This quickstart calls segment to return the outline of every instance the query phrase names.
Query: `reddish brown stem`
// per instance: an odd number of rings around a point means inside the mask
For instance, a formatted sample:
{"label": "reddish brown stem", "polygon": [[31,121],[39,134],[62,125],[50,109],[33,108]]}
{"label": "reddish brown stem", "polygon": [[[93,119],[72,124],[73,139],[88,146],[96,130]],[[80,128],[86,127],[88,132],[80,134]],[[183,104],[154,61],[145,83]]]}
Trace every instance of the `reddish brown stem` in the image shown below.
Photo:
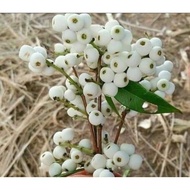
{"label": "reddish brown stem", "polygon": [[102,154],[102,125],[99,125],[97,128],[98,136],[97,137],[98,149],[98,153],[101,154]]}

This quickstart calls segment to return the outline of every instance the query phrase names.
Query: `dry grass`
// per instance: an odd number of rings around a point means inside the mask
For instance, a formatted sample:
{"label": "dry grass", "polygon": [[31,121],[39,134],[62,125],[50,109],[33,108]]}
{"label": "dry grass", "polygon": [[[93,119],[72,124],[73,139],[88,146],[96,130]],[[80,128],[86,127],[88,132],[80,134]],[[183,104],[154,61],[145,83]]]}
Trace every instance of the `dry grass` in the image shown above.
{"label": "dry grass", "polygon": [[[18,57],[18,51],[22,44],[39,45],[45,46],[50,52],[53,44],[61,40],[59,34],[55,33],[51,30],[51,20],[54,14],[1,14],[0,17],[0,176],[44,176],[39,169],[39,156],[43,151],[52,149],[52,135],[58,130],[71,125],[75,128],[80,137],[82,137],[84,128],[87,129],[85,123],[79,122],[75,123],[66,116],[64,108],[59,104],[55,103],[50,100],[47,94],[49,87],[56,84],[63,84],[66,79],[58,73],[51,77],[46,77],[34,74],[28,70],[27,66]],[[175,63],[174,78],[176,85],[176,90],[173,97],[168,98],[170,102],[182,110],[183,114],[177,114],[150,116],[142,114],[131,120],[126,120],[126,126],[119,140],[121,142],[132,142],[137,146],[137,150],[143,155],[145,159],[142,168],[137,172],[133,172],[130,176],[163,176],[167,177],[176,176],[190,176],[190,123],[189,119],[190,109],[190,50],[189,46],[190,42],[190,14],[118,14],[111,16],[117,17],[121,23],[132,31],[135,39],[142,37],[146,31],[151,36],[159,36],[163,41],[167,58],[171,60]],[[107,19],[106,14],[93,14],[93,21],[104,24]],[[150,129],[145,129],[138,127],[139,123],[145,119],[150,119],[151,125]]]}

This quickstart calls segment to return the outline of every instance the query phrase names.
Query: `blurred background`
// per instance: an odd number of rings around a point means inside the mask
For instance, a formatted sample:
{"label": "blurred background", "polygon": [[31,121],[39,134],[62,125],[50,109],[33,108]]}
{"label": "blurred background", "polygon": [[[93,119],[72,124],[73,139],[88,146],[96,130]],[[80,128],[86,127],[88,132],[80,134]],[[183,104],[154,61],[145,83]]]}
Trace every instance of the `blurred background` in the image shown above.
{"label": "blurred background", "polygon": [[[55,132],[64,128],[71,126],[75,129],[77,134],[76,141],[80,139],[88,136],[88,128],[85,122],[81,121],[74,121],[68,117],[63,107],[58,103],[53,102],[48,95],[48,89],[52,86],[58,84],[63,84],[65,80],[63,76],[57,73],[50,77],[38,75],[30,71],[25,63],[19,59],[18,54],[20,47],[24,44],[33,45],[40,45],[46,48],[50,54],[53,50],[53,45],[61,41],[61,35],[53,31],[51,27],[51,20],[55,14],[7,14],[0,14],[0,176],[15,177],[42,177],[48,175],[39,169],[40,164],[39,160],[40,154],[47,150],[52,150],[53,146],[52,137]],[[173,105],[180,109],[183,113],[172,114],[154,115],[139,114],[136,118],[127,119],[118,142],[134,143],[138,152],[144,157],[144,162],[140,170],[131,172],[130,177],[173,177],[190,176],[190,14],[180,13],[167,13],[143,14],[137,13],[133,14],[120,13],[111,15],[113,18],[118,20],[124,27],[132,31],[134,37],[133,41],[146,36],[162,38],[164,51],[166,58],[174,63],[173,80],[176,85],[176,89],[173,95],[167,99]],[[100,24],[105,24],[108,20],[108,15],[101,13],[91,13],[93,23]],[[117,126],[117,118],[111,118],[105,127],[113,135]],[[85,68],[85,66],[78,70],[82,72]]]}

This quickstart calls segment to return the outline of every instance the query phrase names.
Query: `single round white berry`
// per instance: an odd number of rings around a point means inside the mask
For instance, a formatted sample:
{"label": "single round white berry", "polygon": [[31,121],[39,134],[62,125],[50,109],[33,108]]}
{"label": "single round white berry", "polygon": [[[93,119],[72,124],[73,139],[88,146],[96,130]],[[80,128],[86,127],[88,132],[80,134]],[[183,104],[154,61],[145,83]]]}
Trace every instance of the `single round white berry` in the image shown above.
{"label": "single round white berry", "polygon": [[111,29],[111,37],[115,40],[122,40],[123,39],[125,35],[125,31],[123,27],[119,25],[115,25],[117,26],[113,26]]}
{"label": "single round white berry", "polygon": [[96,38],[98,34],[99,31],[103,29],[103,26],[102,26],[98,24],[92,24],[90,27],[91,32],[92,36],[92,37]]}
{"label": "single round white berry", "polygon": [[63,55],[59,56],[55,59],[54,65],[55,65],[60,68],[66,71],[70,68],[69,66],[65,61],[65,56],[61,56]]}
{"label": "single round white berry", "polygon": [[84,26],[84,21],[83,17],[79,16],[81,15],[75,14],[71,14],[67,19],[67,23],[69,28],[74,31],[78,31],[82,29]]}
{"label": "single round white berry", "polygon": [[62,170],[68,172],[72,172],[76,170],[77,166],[77,165],[72,159],[68,159],[64,161],[62,165]]}
{"label": "single round white berry", "polygon": [[111,36],[109,31],[105,29],[101,29],[100,31],[99,29],[97,36],[95,40],[95,43],[99,46],[107,46],[107,45],[110,41],[111,40]]}
{"label": "single round white berry", "polygon": [[113,173],[109,170],[108,169],[104,169],[104,170],[100,172],[99,177],[115,177]]}
{"label": "single round white berry", "polygon": [[93,177],[99,177],[100,173],[105,169],[103,168],[100,168],[96,169],[93,173]]}
{"label": "single round white berry", "polygon": [[27,45],[24,45],[20,48],[19,53],[19,57],[24,61],[29,61],[32,54],[36,52],[35,51],[31,46]]}
{"label": "single round white berry", "polygon": [[35,48],[34,46],[34,50],[37,52],[41,53],[44,57],[46,60],[47,56],[47,50],[44,48],[40,46],[36,46]]}
{"label": "single round white berry", "polygon": [[75,41],[77,42],[72,43],[70,48],[70,52],[73,53],[83,53],[83,52],[86,47],[86,45],[79,42],[80,41]]}
{"label": "single round white berry", "polygon": [[40,73],[41,74],[46,67],[44,68],[35,68],[32,66],[30,62],[28,63],[28,67],[32,72],[36,73]]}
{"label": "single round white berry", "polygon": [[169,89],[170,84],[168,80],[166,79],[161,79],[157,82],[157,86],[158,90],[163,91],[165,91]]}
{"label": "single round white berry", "polygon": [[156,61],[156,65],[159,66],[163,64],[165,62],[166,58],[164,55],[162,56],[161,56],[159,60]]}
{"label": "single round white berry", "polygon": [[142,76],[143,76],[141,71],[139,67],[129,67],[127,71],[127,78],[132,81],[135,81],[136,82],[141,80]]}
{"label": "single round white berry", "polygon": [[148,92],[151,88],[151,84],[150,81],[149,81],[145,79],[144,79],[138,83],[141,84]]}
{"label": "single round white berry", "polygon": [[139,66],[139,70],[140,68],[141,72],[148,76],[153,75],[156,71],[156,64],[152,59],[148,58],[143,58],[140,63]]}
{"label": "single round white berry", "polygon": [[128,77],[127,79],[127,74],[124,72],[120,73],[116,73],[114,77],[114,81],[113,81],[116,86],[120,88],[122,88],[128,85],[129,81]]}
{"label": "single round white berry", "polygon": [[71,152],[70,156],[72,160],[76,163],[81,163],[83,160],[83,153],[82,152],[78,150],[75,150]]}
{"label": "single round white berry", "polygon": [[108,116],[112,113],[112,109],[106,100],[104,100],[101,104],[101,111],[104,116]]}
{"label": "single round white berry", "polygon": [[62,137],[63,141],[72,141],[74,137],[74,129],[72,128],[66,128],[62,130]]}
{"label": "single round white berry", "polygon": [[91,76],[87,73],[83,73],[79,75],[79,83],[81,86],[85,86],[86,83],[90,81],[87,80],[92,80],[92,76]]}
{"label": "single round white berry", "polygon": [[93,173],[95,170],[95,169],[91,164],[91,160],[87,160],[84,165],[84,170],[89,173]]}
{"label": "single round white berry", "polygon": [[93,100],[89,101],[86,107],[86,111],[88,114],[92,111],[94,110],[98,110],[98,104],[99,103],[95,102],[94,98]]}
{"label": "single round white berry", "polygon": [[69,29],[68,29],[63,32],[62,33],[62,37],[63,41],[67,43],[67,44],[71,44],[75,42],[77,40],[77,36],[75,32],[73,30]]}
{"label": "single round white berry", "polygon": [[67,24],[66,19],[64,15],[58,15],[60,14],[56,15],[55,15],[52,20],[52,26],[53,30],[57,31],[58,32],[62,32],[67,29]]}
{"label": "single round white berry", "polygon": [[136,52],[138,51],[130,51],[132,52],[128,52],[126,55],[126,63],[128,67],[136,67],[140,64],[141,60],[141,56]]}
{"label": "single round white berry", "polygon": [[104,82],[112,82],[114,78],[114,73],[112,69],[108,67],[103,67],[102,69],[101,67],[100,74],[100,79]]}
{"label": "single round white berry", "polygon": [[152,48],[152,45],[149,39],[145,38],[140,38],[140,39],[136,41],[135,48],[136,51],[142,56],[148,55],[150,52]]}
{"label": "single round white berry", "polygon": [[49,76],[53,75],[56,70],[52,67],[50,66],[45,67],[41,72],[43,75]]}
{"label": "single round white berry", "polygon": [[104,83],[102,87],[102,93],[107,96],[112,97],[114,97],[118,92],[118,87],[112,82],[108,83]]}
{"label": "single round white berry", "polygon": [[90,112],[89,117],[89,121],[91,124],[96,126],[104,123],[105,119],[104,121],[104,116],[103,115],[100,111],[96,110],[94,110]]}
{"label": "single round white berry", "polygon": [[58,145],[63,142],[64,142],[63,138],[62,137],[62,133],[63,132],[60,131],[56,132],[53,136],[53,142],[57,145]]}
{"label": "single round white berry", "polygon": [[162,55],[163,57],[163,52],[162,48],[158,46],[154,46],[151,50],[149,54],[150,59],[154,60],[155,61],[159,61],[157,60],[161,59]]}
{"label": "single round white berry", "polygon": [[139,154],[133,154],[132,156],[131,154],[128,165],[130,169],[135,170],[137,170],[141,167],[143,159]]}
{"label": "single round white berry", "polygon": [[121,73],[125,71],[127,68],[128,67],[125,61],[120,57],[116,57],[112,58],[112,59],[110,63],[110,67],[113,71],[117,73]]}
{"label": "single round white berry", "polygon": [[53,100],[63,99],[66,88],[64,86],[60,85],[56,86],[54,86],[49,89],[49,97]]}
{"label": "single round white berry", "polygon": [[123,43],[126,44],[131,44],[133,37],[133,36],[130,30],[124,29],[124,38],[122,40]]}
{"label": "single round white berry", "polygon": [[92,145],[90,139],[84,139],[80,140],[80,142],[78,144],[79,146],[90,149],[92,148]]}
{"label": "single round white berry", "polygon": [[107,159],[106,164],[106,168],[113,171],[118,167],[114,164],[113,159]]}
{"label": "single round white berry", "polygon": [[116,166],[122,167],[126,165],[129,161],[129,154],[128,156],[127,152],[120,150],[121,151],[117,151],[113,156],[113,161]]}
{"label": "single round white berry", "polygon": [[89,82],[87,83],[86,83],[83,89],[83,92],[84,96],[88,97],[89,98],[94,98],[98,97],[101,93],[101,89],[99,85],[93,82]]}
{"label": "single round white berry", "polygon": [[107,22],[106,21],[105,28],[106,29],[110,31],[111,31],[112,27],[117,26],[115,25],[119,25],[119,22],[116,20],[111,20]]}
{"label": "single round white berry", "polygon": [[120,150],[125,151],[129,156],[135,153],[135,146],[133,144],[123,143],[120,145]]}
{"label": "single round white berry", "polygon": [[150,41],[153,47],[156,46],[162,47],[162,43],[161,39],[157,37],[154,37],[150,39]]}
{"label": "single round white berry", "polygon": [[67,153],[67,152],[65,148],[61,146],[56,146],[53,151],[53,156],[57,159],[61,159],[68,154]]}
{"label": "single round white berry", "polygon": [[165,92],[158,90],[157,90],[153,93],[164,99],[166,95]]}
{"label": "single round white berry", "polygon": [[81,30],[77,32],[77,38],[78,42],[82,43],[83,44],[87,44],[91,42],[93,37],[92,38],[92,34],[90,30],[91,29],[84,28],[82,29]]}
{"label": "single round white berry", "polygon": [[107,52],[105,52],[102,57],[103,64],[104,63],[106,64],[109,65],[111,61],[114,56],[114,55]]}
{"label": "single round white berry", "polygon": [[42,69],[46,67],[47,65],[46,64],[46,60],[44,56],[40,53],[38,52],[33,53],[30,57],[30,63],[32,67],[38,69]]}
{"label": "single round white berry", "polygon": [[158,74],[159,79],[160,78],[163,79],[167,79],[168,81],[171,80],[171,72],[167,71],[168,70],[164,70],[162,71]]}
{"label": "single round white berry", "polygon": [[118,151],[119,151],[119,146],[117,144],[110,142],[103,150],[103,151],[106,156],[107,157],[112,159],[114,154]]}
{"label": "single round white berry", "polygon": [[173,94],[173,93],[175,90],[175,84],[171,82],[169,82],[169,88],[164,92],[169,95]]}
{"label": "single round white berry", "polygon": [[62,169],[61,165],[57,163],[54,163],[50,165],[49,170],[49,175],[52,177],[59,175],[62,173]]}
{"label": "single round white berry", "polygon": [[80,109],[82,110],[86,109],[84,107],[83,101],[80,95],[76,95],[75,99],[70,102]]}
{"label": "single round white berry", "polygon": [[107,49],[108,53],[112,54],[120,52],[123,50],[123,45],[121,41],[118,41],[113,39],[111,40],[110,41],[107,46]]}
{"label": "single round white berry", "polygon": [[96,169],[101,168],[105,168],[106,164],[106,159],[104,155],[100,154],[96,154],[96,156],[95,154],[91,161],[92,168],[93,167]]}
{"label": "single round white berry", "polygon": [[71,107],[72,108],[68,108],[67,110],[67,114],[71,117],[73,117],[77,116],[77,113],[75,109]]}
{"label": "single round white berry", "polygon": [[86,62],[87,66],[91,69],[96,69],[98,66],[98,60],[94,62],[87,62],[89,61]]}
{"label": "single round white berry", "polygon": [[82,19],[84,22],[84,28],[89,28],[91,26],[92,22],[91,16],[89,14],[83,13],[79,15]]}
{"label": "single round white berry", "polygon": [[57,53],[63,53],[66,49],[66,47],[61,43],[58,43],[54,44],[54,52]]}
{"label": "single round white berry", "polygon": [[166,60],[163,65],[164,65],[164,67],[167,71],[171,72],[173,68],[173,63],[171,61],[167,60]]}
{"label": "single round white berry", "polygon": [[55,160],[52,153],[48,151],[44,152],[40,157],[40,161],[44,164],[48,166],[50,166],[53,162],[54,164]]}
{"label": "single round white berry", "polygon": [[97,61],[99,57],[99,53],[98,50],[91,45],[89,43],[89,46],[88,44],[84,50],[84,56],[86,60],[86,61],[91,62],[96,62]]}
{"label": "single round white berry", "polygon": [[81,59],[79,55],[77,54],[79,53],[68,53],[65,57],[65,61],[68,66],[71,67],[78,65],[81,61]]}
{"label": "single round white berry", "polygon": [[64,98],[68,100],[69,101],[73,101],[74,100],[76,96],[75,92],[70,89],[67,89],[64,94]]}
{"label": "single round white berry", "polygon": [[73,82],[74,80],[75,84],[76,84],[80,83],[78,81],[78,77],[77,77],[74,75],[70,75],[70,79],[71,78],[73,81],[70,81],[71,80],[67,78],[65,84],[67,88],[72,90],[75,91],[77,90],[77,88],[73,83]]}

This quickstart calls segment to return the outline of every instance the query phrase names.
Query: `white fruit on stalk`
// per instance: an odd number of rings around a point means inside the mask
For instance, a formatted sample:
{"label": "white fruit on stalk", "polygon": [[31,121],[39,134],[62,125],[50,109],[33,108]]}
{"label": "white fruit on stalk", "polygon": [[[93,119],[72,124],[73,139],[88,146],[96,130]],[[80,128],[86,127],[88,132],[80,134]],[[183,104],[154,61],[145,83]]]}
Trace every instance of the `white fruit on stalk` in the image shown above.
{"label": "white fruit on stalk", "polygon": [[70,68],[68,64],[66,64],[65,60],[65,56],[59,55],[61,56],[58,56],[55,60],[54,65],[55,65],[60,68],[64,70],[65,71],[66,71]]}
{"label": "white fruit on stalk", "polygon": [[70,75],[70,77],[72,80],[74,80],[72,81],[69,81],[71,80],[67,78],[65,84],[67,88],[72,90],[75,91],[77,90],[77,88],[73,83],[73,82],[74,81],[76,83],[74,84],[78,84],[79,83],[78,79],[79,78],[74,75]]}
{"label": "white fruit on stalk", "polygon": [[72,159],[69,159],[65,160],[62,164],[62,170],[68,172],[72,172],[76,170],[77,166],[77,165]]}
{"label": "white fruit on stalk", "polygon": [[84,18],[77,14],[71,14],[67,19],[67,23],[69,28],[74,31],[76,32],[77,31],[81,30],[84,26]]}
{"label": "white fruit on stalk", "polygon": [[73,30],[69,29],[67,29],[63,32],[62,33],[62,37],[63,41],[69,44],[70,44],[74,43],[77,39],[77,35],[76,34]]}
{"label": "white fruit on stalk", "polygon": [[109,170],[108,169],[104,169],[104,170],[100,172],[99,177],[115,177],[113,173]]}
{"label": "white fruit on stalk", "polygon": [[64,94],[64,98],[68,100],[69,101],[73,101],[74,100],[76,96],[75,92],[70,89],[67,89]]}
{"label": "white fruit on stalk", "polygon": [[133,37],[133,36],[130,30],[124,29],[124,38],[122,40],[123,43],[126,44],[131,44]]}
{"label": "white fruit on stalk", "polygon": [[159,61],[157,60],[161,59],[162,55],[163,57],[163,52],[162,48],[158,46],[154,46],[151,50],[149,54],[150,59],[154,60],[155,61]]}
{"label": "white fruit on stalk", "polygon": [[129,161],[129,154],[128,156],[127,152],[120,150],[116,152],[113,156],[113,161],[116,166],[122,167],[126,165]]}
{"label": "white fruit on stalk", "polygon": [[94,62],[87,62],[89,61],[86,62],[87,66],[91,69],[96,69],[98,66],[98,60]]}
{"label": "white fruit on stalk", "polygon": [[44,56],[40,53],[38,52],[33,53],[30,57],[30,63],[32,67],[38,69],[42,69],[46,67],[47,65],[46,64],[46,60]]}
{"label": "white fruit on stalk", "polygon": [[82,19],[84,22],[84,28],[89,28],[91,26],[92,22],[91,16],[90,15],[86,13],[83,13],[79,15]]}
{"label": "white fruit on stalk", "polygon": [[50,165],[49,169],[49,173],[50,177],[53,177],[61,174],[62,173],[62,169],[61,165],[57,163],[54,163]]}
{"label": "white fruit on stalk", "polygon": [[71,117],[75,117],[77,114],[76,110],[75,109],[71,107],[72,108],[68,108],[67,110],[67,114]]}
{"label": "white fruit on stalk", "polygon": [[67,152],[65,148],[61,146],[60,147],[59,145],[55,147],[53,151],[53,156],[57,159],[62,159],[66,154],[67,156]]}
{"label": "white fruit on stalk", "polygon": [[116,73],[114,77],[114,80],[113,81],[116,86],[120,88],[122,88],[128,85],[129,81],[128,77],[127,79],[127,74],[124,72],[120,73]]}
{"label": "white fruit on stalk", "polygon": [[96,170],[94,169],[96,168],[92,167],[91,162],[91,160],[87,160],[84,165],[84,170],[88,172],[88,173],[92,173]]}
{"label": "white fruit on stalk", "polygon": [[150,81],[149,81],[145,79],[144,79],[138,83],[141,84],[148,92],[151,88],[151,84]]}
{"label": "white fruit on stalk", "polygon": [[31,65],[30,61],[28,64],[28,68],[33,72],[36,73],[40,73],[41,75],[42,71],[47,67],[43,68],[35,68],[32,66]]}
{"label": "white fruit on stalk", "polygon": [[52,67],[50,66],[45,67],[41,72],[43,75],[49,76],[53,75],[56,70]]}
{"label": "white fruit on stalk", "polygon": [[102,55],[101,59],[102,58],[103,63],[107,64],[108,65],[109,65],[111,61],[114,56],[114,55],[107,52],[106,52]]}
{"label": "white fruit on stalk", "polygon": [[112,97],[114,97],[118,92],[118,87],[112,82],[108,83],[104,83],[102,87],[102,93],[107,96]]}
{"label": "white fruit on stalk", "polygon": [[83,160],[83,153],[82,152],[78,150],[75,150],[71,152],[70,156],[72,160],[76,163],[81,163]]}
{"label": "white fruit on stalk", "polygon": [[117,73],[121,73],[125,71],[127,68],[128,67],[125,61],[120,57],[116,57],[112,58],[112,59],[110,63],[110,67],[113,71]]}
{"label": "white fruit on stalk", "polygon": [[106,21],[105,28],[106,29],[110,31],[111,31],[112,27],[117,26],[115,25],[119,25],[119,22],[116,20],[111,20],[107,22]]}
{"label": "white fruit on stalk", "polygon": [[78,53],[67,53],[69,54],[65,55],[65,61],[68,66],[71,67],[78,65],[80,63],[81,59]]}
{"label": "white fruit on stalk", "polygon": [[111,37],[115,40],[122,40],[124,38],[125,34],[124,28],[120,25],[115,25],[117,26],[113,26],[111,29]]}
{"label": "white fruit on stalk", "polygon": [[62,137],[62,133],[63,132],[59,131],[55,133],[54,132],[53,138],[53,142],[57,145],[58,145],[63,142],[64,142]]}
{"label": "white fruit on stalk", "polygon": [[97,36],[99,31],[103,29],[103,26],[98,24],[93,24],[90,26],[91,34],[92,32],[92,37],[96,38],[96,36]]}
{"label": "white fruit on stalk", "polygon": [[127,77],[129,80],[137,82],[141,80],[142,76],[143,76],[141,70],[140,71],[139,67],[129,67],[127,71]]}
{"label": "white fruit on stalk", "polygon": [[148,55],[150,52],[152,48],[152,45],[149,39],[147,38],[140,38],[140,39],[136,41],[135,48],[136,51],[142,56]]}
{"label": "white fruit on stalk", "polygon": [[86,86],[84,85],[88,82],[86,81],[92,79],[92,75],[91,77],[88,73],[81,73],[79,76],[79,84],[82,86]]}
{"label": "white fruit on stalk", "polygon": [[153,75],[156,71],[156,64],[152,59],[148,58],[144,58],[142,59],[141,60],[141,61],[139,65],[139,70],[140,68],[141,72],[148,76]]}
{"label": "white fruit on stalk", "polygon": [[57,53],[63,53],[66,49],[66,47],[61,43],[58,43],[54,44],[54,52]]}
{"label": "white fruit on stalk", "polygon": [[87,44],[86,48],[84,50],[84,59],[85,57],[86,61],[91,62],[96,62],[97,61],[99,57],[99,53],[97,49],[92,46],[91,44]]}
{"label": "white fruit on stalk", "polygon": [[112,109],[106,100],[104,100],[101,104],[101,111],[104,116],[108,116],[112,113]]}
{"label": "white fruit on stalk", "polygon": [[20,58],[24,61],[29,61],[32,54],[35,53],[35,50],[33,49],[34,48],[28,45],[24,45],[22,46],[21,47],[19,51],[19,58]]}
{"label": "white fruit on stalk", "polygon": [[137,170],[141,167],[143,159],[139,154],[133,154],[132,156],[131,154],[128,165],[130,169],[135,170]]}
{"label": "white fruit on stalk", "polygon": [[99,177],[100,173],[105,169],[103,168],[100,168],[96,169],[93,173],[93,177]]}
{"label": "white fruit on stalk", "polygon": [[169,95],[173,94],[173,93],[175,90],[175,84],[171,82],[169,82],[169,86],[168,90],[165,91],[165,93]]}
{"label": "white fruit on stalk", "polygon": [[73,43],[72,42],[70,49],[70,53],[81,53],[81,55],[86,47],[86,45],[81,43],[77,41]]}
{"label": "white fruit on stalk", "polygon": [[128,52],[126,56],[126,63],[128,67],[136,67],[140,64],[141,60],[141,57],[139,53],[136,52],[138,51],[130,51],[132,52]]}
{"label": "white fruit on stalk", "polygon": [[53,30],[57,31],[58,32],[62,32],[67,29],[67,24],[66,19],[64,15],[60,15],[58,14],[54,16],[52,20],[52,26]]}
{"label": "white fruit on stalk", "polygon": [[63,141],[72,141],[74,137],[74,129],[72,128],[66,128],[62,130],[62,137]]}
{"label": "white fruit on stalk", "polygon": [[166,93],[162,91],[158,90],[157,90],[153,93],[164,99],[166,95]]}
{"label": "white fruit on stalk", "polygon": [[35,48],[34,46],[34,50],[37,52],[41,53],[44,57],[46,60],[47,56],[47,50],[44,48],[40,46],[36,46]]}
{"label": "white fruit on stalk", "polygon": [[95,98],[99,96],[100,96],[101,92],[101,89],[99,85],[93,82],[90,82],[86,83],[83,89],[83,92],[84,96],[88,97],[89,98]]}
{"label": "white fruit on stalk", "polygon": [[114,164],[113,159],[107,159],[106,164],[106,168],[113,171],[118,167]]}
{"label": "white fruit on stalk", "polygon": [[93,100],[89,101],[86,107],[86,111],[88,114],[92,111],[94,110],[98,110],[98,104],[99,103],[95,102],[94,98]]}
{"label": "white fruit on stalk", "polygon": [[80,140],[80,142],[78,144],[79,146],[90,149],[92,148],[92,145],[90,139],[84,139]]}
{"label": "white fruit on stalk", "polygon": [[66,88],[64,86],[60,85],[56,86],[54,86],[49,89],[49,96],[52,100],[63,99]]}
{"label": "white fruit on stalk", "polygon": [[169,89],[170,84],[168,80],[166,79],[161,79],[157,82],[157,86],[158,90],[163,91],[165,91]]}
{"label": "white fruit on stalk", "polygon": [[122,51],[123,49],[123,45],[121,41],[116,41],[118,40],[111,39],[109,43],[107,45],[107,52],[111,54],[117,53]]}
{"label": "white fruit on stalk", "polygon": [[156,65],[159,66],[163,64],[165,62],[166,58],[164,55],[162,56],[161,56],[159,60],[156,61]]}
{"label": "white fruit on stalk", "polygon": [[95,154],[91,161],[92,168],[93,167],[96,169],[101,168],[105,168],[106,164],[106,159],[104,155],[100,154],[96,154],[96,156]]}
{"label": "white fruit on stalk", "polygon": [[171,80],[171,72],[167,71],[168,70],[164,70],[162,71],[158,74],[159,79],[160,78],[163,79],[167,79],[168,81]]}
{"label": "white fruit on stalk", "polygon": [[102,69],[101,67],[100,74],[100,79],[104,82],[112,82],[114,78],[114,73],[112,69],[108,67],[103,67]]}
{"label": "white fruit on stalk", "polygon": [[44,152],[40,157],[40,161],[44,164],[48,166],[50,166],[53,162],[54,164],[55,160],[52,153],[48,151]]}
{"label": "white fruit on stalk", "polygon": [[150,39],[150,41],[153,47],[156,46],[162,47],[162,42],[160,38],[154,37]]}
{"label": "white fruit on stalk", "polygon": [[98,110],[94,110],[90,112],[89,117],[89,121],[91,124],[96,126],[104,123],[105,122],[103,114],[99,111]]}
{"label": "white fruit on stalk", "polygon": [[157,90],[157,82],[161,79],[158,77],[154,77],[156,78],[152,78],[150,81],[151,85],[151,90],[153,91]]}
{"label": "white fruit on stalk", "polygon": [[110,42],[111,38],[110,32],[109,31],[105,29],[102,29],[98,31],[97,36],[95,40],[95,43],[99,46],[105,46]]}
{"label": "white fruit on stalk", "polygon": [[75,99],[70,102],[80,109],[83,110],[85,109],[83,103],[82,99],[80,95],[76,95]]}
{"label": "white fruit on stalk", "polygon": [[173,67],[173,63],[171,61],[167,60],[163,63],[165,69],[170,72],[172,71]]}
{"label": "white fruit on stalk", "polygon": [[91,42],[93,37],[92,38],[92,34],[90,30],[91,29],[86,28],[85,28],[81,29],[81,30],[77,32],[77,41],[83,44],[87,44]]}
{"label": "white fruit on stalk", "polygon": [[114,154],[118,151],[119,151],[119,146],[116,144],[112,142],[110,142],[103,150],[103,151],[106,156],[107,157],[112,159]]}
{"label": "white fruit on stalk", "polygon": [[135,146],[133,144],[123,143],[120,145],[120,150],[125,151],[129,156],[135,153]]}

